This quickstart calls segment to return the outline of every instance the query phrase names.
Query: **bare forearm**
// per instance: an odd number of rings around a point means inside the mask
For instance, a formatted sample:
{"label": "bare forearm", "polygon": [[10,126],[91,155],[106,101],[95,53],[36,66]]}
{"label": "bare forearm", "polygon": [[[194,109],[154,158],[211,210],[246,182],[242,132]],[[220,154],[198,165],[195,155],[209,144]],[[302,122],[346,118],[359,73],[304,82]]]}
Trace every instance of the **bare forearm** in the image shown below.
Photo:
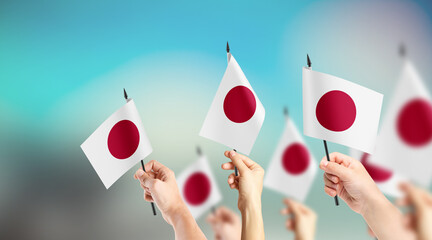
{"label": "bare forearm", "polygon": [[241,211],[242,219],[242,235],[241,240],[263,240],[265,239],[263,219],[262,217],[261,202],[260,200],[257,200],[252,203],[247,204]]}
{"label": "bare forearm", "polygon": [[408,240],[413,237],[404,229],[403,222],[403,216],[401,212],[389,201],[380,192],[380,194],[368,200],[367,208],[363,212],[363,217],[366,221],[377,237],[381,240]]}
{"label": "bare forearm", "polygon": [[185,206],[177,210],[170,218],[170,222],[172,225],[174,229],[175,235],[175,239],[180,240],[199,240],[206,239],[205,235],[203,233],[197,224],[195,220],[191,214],[188,210],[186,206]]}

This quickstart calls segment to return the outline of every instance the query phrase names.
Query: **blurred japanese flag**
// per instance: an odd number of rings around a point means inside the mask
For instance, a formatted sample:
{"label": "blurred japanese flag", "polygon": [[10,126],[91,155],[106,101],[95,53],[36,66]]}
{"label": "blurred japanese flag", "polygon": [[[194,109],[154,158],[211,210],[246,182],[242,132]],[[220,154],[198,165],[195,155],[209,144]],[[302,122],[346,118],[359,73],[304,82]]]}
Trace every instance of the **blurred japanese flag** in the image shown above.
{"label": "blurred japanese flag", "polygon": [[264,186],[276,191],[280,192],[285,195],[293,197],[300,201],[304,201],[313,182],[317,171],[317,165],[313,157],[304,142],[293,122],[290,118],[287,118],[285,129],[277,146],[265,175]]}
{"label": "blurred japanese flag", "polygon": [[228,65],[226,71],[220,84],[215,97],[207,114],[199,135],[225,145],[247,155],[249,155],[263,123],[265,116],[265,110],[234,57],[228,52]]}
{"label": "blurred japanese flag", "polygon": [[330,141],[344,145],[370,153],[374,151],[375,142],[380,116],[383,95],[369,89],[340,78],[327,74],[314,71],[305,67],[303,69],[303,114],[304,134],[308,136]]}
{"label": "blurred japanese flag", "polygon": [[399,188],[399,185],[404,182],[407,182],[407,179],[389,169],[379,166],[370,162],[370,157],[373,156],[354,149],[350,149],[350,156],[360,161],[363,165],[380,190],[385,194],[394,197],[398,198],[403,196],[403,195]]}
{"label": "blurred japanese flag", "polygon": [[152,147],[146,134],[138,112],[133,100],[129,100],[124,106],[119,109],[100,125],[81,145],[82,149],[103,183],[107,189],[135,164],[149,155],[152,151]]}
{"label": "blurred japanese flag", "polygon": [[209,164],[207,158],[202,154],[197,161],[186,168],[183,172],[178,175],[177,180],[180,192],[185,202],[192,214],[195,219],[199,218],[204,212],[208,210],[213,206],[217,204],[222,198],[218,187],[215,179],[213,175]]}
{"label": "blurred japanese flag", "polygon": [[428,188],[432,175],[432,113],[431,98],[421,78],[411,62],[406,60],[398,83],[393,96],[391,100],[379,134],[375,153],[370,160],[372,162],[393,170],[402,174]]}

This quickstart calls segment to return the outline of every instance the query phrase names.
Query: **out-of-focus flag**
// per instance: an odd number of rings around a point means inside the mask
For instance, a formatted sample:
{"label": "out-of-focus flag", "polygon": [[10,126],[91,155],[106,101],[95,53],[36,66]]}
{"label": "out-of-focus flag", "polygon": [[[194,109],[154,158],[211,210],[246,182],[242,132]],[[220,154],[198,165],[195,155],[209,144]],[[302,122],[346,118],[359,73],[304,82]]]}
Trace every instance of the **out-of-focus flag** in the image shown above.
{"label": "out-of-focus flag", "polygon": [[195,219],[199,218],[202,214],[213,206],[217,204],[222,198],[218,187],[215,179],[213,175],[209,164],[207,158],[202,154],[197,161],[186,168],[182,173],[178,175],[177,180],[178,185],[182,196],[185,202],[192,214]]}
{"label": "out-of-focus flag", "polygon": [[350,156],[360,161],[363,165],[373,180],[374,180],[378,187],[383,193],[396,198],[402,197],[402,193],[399,188],[400,183],[408,181],[407,179],[389,169],[379,166],[370,162],[370,157],[373,156],[354,149],[350,149]]}
{"label": "out-of-focus flag", "polygon": [[374,150],[375,142],[380,116],[383,95],[364,87],[334,76],[314,71],[305,67],[303,69],[303,114],[304,134],[308,136],[330,141],[351,147],[370,153]]}
{"label": "out-of-focus flag", "polygon": [[432,111],[431,98],[420,76],[410,61],[406,60],[402,72],[400,79],[391,100],[378,137],[375,155],[371,155],[371,162],[375,163],[400,173],[426,187],[429,186],[432,176]]}
{"label": "out-of-focus flag", "polygon": [[152,148],[133,100],[129,100],[124,106],[119,109],[100,125],[84,142],[81,147],[87,157],[100,178],[107,189],[126,172],[138,162],[146,157],[152,152]]}
{"label": "out-of-focus flag", "polygon": [[265,117],[265,110],[234,57],[228,52],[228,66],[210,108],[200,132],[200,136],[207,138],[237,150],[247,155],[249,155],[255,141],[259,133]]}
{"label": "out-of-focus flag", "polygon": [[285,129],[274,153],[266,174],[264,181],[264,186],[295,198],[300,201],[304,201],[312,184],[317,171],[317,165],[313,157],[304,142],[293,122],[290,118],[287,118]]}

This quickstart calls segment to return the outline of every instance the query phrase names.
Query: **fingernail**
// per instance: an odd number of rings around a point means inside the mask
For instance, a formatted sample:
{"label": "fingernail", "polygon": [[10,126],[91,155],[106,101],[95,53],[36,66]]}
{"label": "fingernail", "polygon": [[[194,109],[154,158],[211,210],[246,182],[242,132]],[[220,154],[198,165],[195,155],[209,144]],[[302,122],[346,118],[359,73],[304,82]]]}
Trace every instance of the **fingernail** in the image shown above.
{"label": "fingernail", "polygon": [[324,162],[324,167],[328,167],[327,166],[329,162],[327,161]]}
{"label": "fingernail", "polygon": [[144,174],[144,172],[141,168],[140,171],[139,170],[137,174],[139,178],[143,176]]}
{"label": "fingernail", "polygon": [[236,152],[235,154],[235,151],[231,150],[230,153],[231,158],[232,157],[235,156]]}

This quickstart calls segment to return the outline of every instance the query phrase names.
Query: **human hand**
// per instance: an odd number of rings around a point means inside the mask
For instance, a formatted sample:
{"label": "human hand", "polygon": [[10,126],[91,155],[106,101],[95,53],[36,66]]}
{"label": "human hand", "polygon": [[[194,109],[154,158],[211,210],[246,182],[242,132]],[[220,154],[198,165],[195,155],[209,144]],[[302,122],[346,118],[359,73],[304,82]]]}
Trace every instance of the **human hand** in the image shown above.
{"label": "human hand", "polygon": [[138,169],[133,177],[139,180],[141,186],[144,190],[144,199],[149,202],[154,202],[156,203],[164,218],[169,224],[173,225],[173,217],[180,212],[187,208],[182,199],[176,182],[175,176],[172,170],[160,163],[154,160],[152,160],[144,165],[146,171],[144,172],[142,168]]}
{"label": "human hand", "polygon": [[376,185],[362,164],[358,161],[350,157],[340,153],[335,152],[330,154],[330,161],[327,161],[326,157],[323,158],[320,164],[320,168],[325,171],[324,176],[324,181],[325,185],[324,189],[327,194],[332,197],[339,196],[345,201],[352,210],[363,215],[366,212],[369,205],[374,203],[375,199],[380,198],[385,198]]}
{"label": "human hand", "polygon": [[412,230],[419,240],[423,240],[432,239],[432,195],[428,192],[424,190],[414,186],[408,183],[404,183],[400,185],[400,189],[404,192],[405,196],[402,198],[397,200],[397,206],[413,206],[413,211],[409,212],[405,215],[405,221],[406,227]]}
{"label": "human hand", "polygon": [[286,198],[282,201],[285,203],[286,207],[281,210],[281,215],[290,215],[286,221],[286,228],[291,231],[293,231],[295,236],[295,240],[313,240],[315,236],[317,216],[315,212],[311,209],[304,205],[288,198]]}
{"label": "human hand", "polygon": [[211,225],[214,232],[215,238],[217,240],[239,240],[241,237],[241,229],[242,225],[239,216],[229,209],[225,207],[219,207],[214,213],[210,213],[207,218],[207,222]]}
{"label": "human hand", "polygon": [[261,196],[263,185],[264,169],[259,165],[247,157],[238,153],[234,151],[225,151],[224,155],[232,161],[222,164],[222,169],[227,170],[234,170],[234,166],[238,168],[239,176],[235,176],[235,174],[231,173],[228,178],[228,183],[231,189],[237,189],[239,192],[238,207],[241,211],[251,204],[259,204],[261,207]]}

